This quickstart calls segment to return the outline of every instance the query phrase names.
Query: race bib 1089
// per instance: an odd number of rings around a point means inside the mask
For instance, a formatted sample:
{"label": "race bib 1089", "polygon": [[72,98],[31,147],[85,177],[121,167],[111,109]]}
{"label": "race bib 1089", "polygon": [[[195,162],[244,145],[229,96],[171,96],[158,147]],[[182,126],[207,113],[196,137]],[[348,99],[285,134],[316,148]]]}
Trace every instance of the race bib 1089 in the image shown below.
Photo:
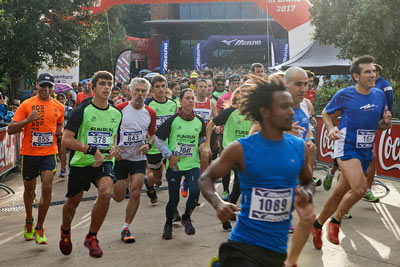
{"label": "race bib 1089", "polygon": [[253,187],[252,192],[251,198],[251,202],[249,214],[249,218],[256,220],[272,222],[280,222],[289,219],[293,200],[293,188],[277,189],[270,189]]}
{"label": "race bib 1089", "polygon": [[53,133],[51,132],[44,132],[46,133],[40,132],[33,132],[32,137],[32,146],[35,147],[41,147],[52,146],[53,144]]}
{"label": "race bib 1089", "polygon": [[87,139],[89,147],[90,146],[93,146],[99,149],[106,149],[109,147],[111,139],[111,133],[109,132],[104,132],[90,131],[89,130]]}

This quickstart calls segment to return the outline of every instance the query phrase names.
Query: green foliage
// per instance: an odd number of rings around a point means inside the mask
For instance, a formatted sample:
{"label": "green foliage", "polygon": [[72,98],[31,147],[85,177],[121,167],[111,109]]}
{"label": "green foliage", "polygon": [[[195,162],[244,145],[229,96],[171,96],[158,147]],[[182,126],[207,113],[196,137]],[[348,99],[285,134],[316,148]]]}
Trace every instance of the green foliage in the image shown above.
{"label": "green foliage", "polygon": [[400,67],[400,44],[398,41],[400,34],[400,16],[398,16],[398,8],[400,5],[400,0],[376,0],[372,1],[358,0],[351,1],[345,0],[311,0],[312,6],[310,10],[311,16],[311,22],[315,27],[314,39],[324,44],[333,44],[341,50],[340,57],[350,59],[359,56],[367,54],[374,56],[379,64],[385,68],[383,74],[386,78],[399,79]]}
{"label": "green foliage", "polygon": [[150,5],[134,4],[136,5],[126,5],[124,13],[121,19],[121,23],[126,29],[126,34],[129,36],[143,38],[150,38],[150,27],[143,24],[142,23],[151,19],[150,14]]}
{"label": "green foliage", "polygon": [[112,73],[114,72],[113,66],[114,68],[115,61],[121,51],[128,48],[126,41],[126,32],[125,28],[120,21],[125,13],[125,6],[120,5],[115,6],[106,13],[101,15],[96,26],[97,36],[93,41],[81,47],[80,54],[80,79],[90,78],[97,71],[102,70],[106,70]]}
{"label": "green foliage", "polygon": [[327,85],[323,85],[319,91],[317,91],[314,102],[313,103],[314,109],[314,113],[317,115],[321,115],[322,112],[325,107],[331,99],[336,92],[343,88],[347,87],[351,85],[351,81],[344,81],[334,80],[331,84]]}
{"label": "green foliage", "polygon": [[396,81],[398,82],[391,82],[393,88],[394,96],[394,102],[391,113],[393,118],[398,118],[396,119],[400,120],[400,81]]}
{"label": "green foliage", "polygon": [[91,6],[97,1],[93,0],[78,0],[70,1],[48,0],[4,0],[0,2],[0,33],[2,37],[0,43],[0,78],[7,72],[11,78],[11,96],[15,95],[18,86],[24,83],[23,77],[34,76],[38,68],[51,57],[53,64],[58,67],[65,67],[71,65],[76,58],[73,52],[78,50],[80,46],[90,41],[94,38],[96,33],[93,26],[96,22],[96,17],[88,12],[82,10],[82,7]]}

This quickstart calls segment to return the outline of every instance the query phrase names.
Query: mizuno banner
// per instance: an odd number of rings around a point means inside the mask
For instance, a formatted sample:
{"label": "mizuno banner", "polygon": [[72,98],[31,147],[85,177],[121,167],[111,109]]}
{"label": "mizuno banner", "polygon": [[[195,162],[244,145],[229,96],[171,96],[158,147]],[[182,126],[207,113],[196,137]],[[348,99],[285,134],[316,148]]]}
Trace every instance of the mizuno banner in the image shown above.
{"label": "mizuno banner", "polygon": [[280,58],[282,59],[282,63],[287,62],[285,61],[289,60],[289,43],[287,42],[283,44],[282,45],[280,51]]}
{"label": "mizuno banner", "polygon": [[117,61],[115,65],[114,78],[115,76],[115,84],[122,83],[129,81],[130,81],[130,73],[131,55],[132,51],[129,49],[122,52],[117,59]]}
{"label": "mizuno banner", "polygon": [[202,69],[201,46],[201,42],[199,42],[195,45],[194,50],[194,69],[196,70],[200,70]]}
{"label": "mizuno banner", "polygon": [[166,40],[162,42],[160,50],[160,74],[166,74],[168,69],[168,62],[169,44],[169,40]]}

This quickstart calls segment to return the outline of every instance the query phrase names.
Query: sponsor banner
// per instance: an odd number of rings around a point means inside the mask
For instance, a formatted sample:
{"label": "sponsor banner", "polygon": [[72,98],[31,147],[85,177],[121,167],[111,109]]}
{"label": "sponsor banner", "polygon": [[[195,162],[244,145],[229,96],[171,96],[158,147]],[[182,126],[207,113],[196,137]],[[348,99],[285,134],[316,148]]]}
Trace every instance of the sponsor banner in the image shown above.
{"label": "sponsor banner", "polygon": [[195,45],[194,50],[194,69],[196,70],[200,70],[202,69],[202,65],[201,50],[201,42],[199,42]]}
{"label": "sponsor banner", "polygon": [[7,130],[7,128],[4,128],[0,129],[0,176],[2,175],[11,169],[15,167],[17,160],[17,153],[18,155],[17,146],[17,135],[8,135]]}
{"label": "sponsor banner", "polygon": [[289,58],[289,43],[287,42],[281,45],[280,54],[280,58],[282,59],[282,63],[286,62]]}
{"label": "sponsor banner", "polygon": [[129,81],[130,81],[130,71],[131,59],[132,51],[129,49],[121,52],[117,59],[115,66],[114,75],[115,84],[122,83]]}
{"label": "sponsor banner", "polygon": [[[251,2],[255,3],[282,26],[285,30],[289,31],[309,21],[310,21],[310,11],[309,13],[310,3],[308,0],[248,0]],[[90,10],[94,13],[105,12],[115,5],[122,4],[152,4],[185,3],[208,2],[214,3],[215,2],[226,2],[226,0],[198,0],[200,1],[188,0],[121,0],[98,0],[93,6],[88,8]],[[233,0],[230,2],[242,2],[242,0]]]}
{"label": "sponsor banner", "polygon": [[[400,121],[392,121],[393,125],[391,129],[383,131],[378,131],[375,142],[375,148],[377,159],[376,166],[377,164],[377,174],[390,177],[400,178]],[[318,155],[317,160],[328,163],[333,163],[334,141],[329,140],[328,136],[328,132],[323,122],[321,117],[317,117],[318,125],[318,140],[317,145]]]}
{"label": "sponsor banner", "polygon": [[55,83],[60,83],[67,84],[71,85],[74,82],[79,82],[79,51],[75,51],[76,58],[72,66],[66,67],[65,68],[49,67],[52,65],[52,61],[51,56],[46,63],[43,64],[42,68],[38,69],[38,75],[45,72],[49,73],[54,76]]}
{"label": "sponsor banner", "polygon": [[162,42],[160,49],[160,74],[166,74],[168,69],[168,62],[169,44],[169,40],[166,40]]}

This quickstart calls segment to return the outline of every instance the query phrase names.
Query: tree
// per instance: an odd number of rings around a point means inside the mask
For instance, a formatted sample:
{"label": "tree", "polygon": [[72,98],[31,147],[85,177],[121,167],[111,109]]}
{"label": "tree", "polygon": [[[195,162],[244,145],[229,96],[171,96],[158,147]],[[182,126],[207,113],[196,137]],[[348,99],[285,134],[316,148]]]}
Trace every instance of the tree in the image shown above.
{"label": "tree", "polygon": [[400,5],[400,0],[376,0],[372,1],[358,0],[351,1],[345,0],[311,0],[312,6],[310,10],[311,16],[311,22],[315,27],[314,39],[324,44],[333,44],[340,49],[340,57],[350,59],[359,56],[367,54],[374,56],[377,62],[384,67],[384,73],[385,77],[394,79],[399,78],[400,68],[400,44],[398,41],[400,34],[400,18],[398,15],[398,8]]}
{"label": "tree", "polygon": [[150,27],[143,24],[144,21],[148,21],[151,19],[150,14],[150,5],[134,4],[136,5],[126,5],[124,15],[121,19],[121,23],[123,24],[126,29],[126,34],[133,37],[146,38],[150,38]]}
{"label": "tree", "polygon": [[82,9],[86,7],[91,6],[97,1],[93,0],[78,0],[70,1],[48,0],[0,0],[0,78],[6,74],[11,78],[10,93],[11,98],[15,97],[18,88],[24,85],[24,78],[34,76],[40,67],[51,58],[52,64],[58,67],[65,67],[71,65],[76,57],[73,53],[79,49],[79,47],[90,41],[96,36],[95,27],[97,17]]}
{"label": "tree", "polygon": [[124,16],[125,7],[120,5],[114,7],[100,17],[97,24],[98,36],[91,42],[81,47],[80,54],[80,78],[83,79],[91,77],[97,70],[106,70],[112,73],[114,72],[113,68],[117,57],[120,52],[128,47],[126,43],[126,31],[124,26],[120,23],[120,19]]}

